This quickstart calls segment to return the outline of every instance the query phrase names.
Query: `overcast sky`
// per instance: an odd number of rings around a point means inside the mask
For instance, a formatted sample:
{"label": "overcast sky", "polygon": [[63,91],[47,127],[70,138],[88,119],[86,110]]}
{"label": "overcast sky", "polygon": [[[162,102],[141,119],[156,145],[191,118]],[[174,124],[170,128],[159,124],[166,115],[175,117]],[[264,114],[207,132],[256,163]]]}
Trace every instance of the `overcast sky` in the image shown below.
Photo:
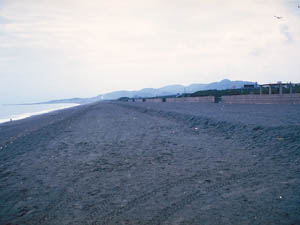
{"label": "overcast sky", "polygon": [[[30,102],[61,98],[94,96],[99,94],[122,89],[132,90],[147,87],[159,87],[171,84],[209,83],[223,79],[258,81],[260,83],[284,81],[300,82],[300,7],[300,0],[150,0],[23,0],[0,0],[0,103]],[[274,18],[281,15],[282,19]]]}

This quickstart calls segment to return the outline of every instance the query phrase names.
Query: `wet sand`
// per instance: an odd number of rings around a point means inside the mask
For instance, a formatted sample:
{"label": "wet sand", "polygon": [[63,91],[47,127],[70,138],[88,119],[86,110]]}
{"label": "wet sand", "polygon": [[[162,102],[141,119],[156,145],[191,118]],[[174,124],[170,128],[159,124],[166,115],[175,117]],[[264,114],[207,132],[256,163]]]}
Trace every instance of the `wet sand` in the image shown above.
{"label": "wet sand", "polygon": [[67,224],[154,224],[300,224],[300,105],[235,105],[184,103],[127,103],[107,102],[80,106],[5,124],[0,124],[0,224],[60,225]]}

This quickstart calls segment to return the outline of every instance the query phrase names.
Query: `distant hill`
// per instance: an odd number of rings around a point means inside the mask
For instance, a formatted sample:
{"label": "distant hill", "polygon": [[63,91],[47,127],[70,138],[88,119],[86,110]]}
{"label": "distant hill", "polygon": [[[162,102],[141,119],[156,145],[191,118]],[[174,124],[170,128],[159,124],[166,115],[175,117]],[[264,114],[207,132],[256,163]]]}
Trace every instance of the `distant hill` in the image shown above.
{"label": "distant hill", "polygon": [[35,103],[36,104],[55,104],[66,103],[70,103],[85,104],[94,102],[99,101],[103,100],[102,99],[102,95],[99,95],[99,96],[88,98],[77,98],[63,99],[53,100],[45,102]]}
{"label": "distant hill", "polygon": [[215,89],[216,90],[222,90],[234,88],[241,88],[245,84],[252,84],[255,82],[243,81],[232,81],[225,78],[223,81],[206,84],[195,83],[187,86],[181,85],[170,85],[155,89],[156,88],[145,88],[140,90],[134,91],[125,91],[127,90],[116,91],[90,98],[74,98],[68,99],[54,100],[46,102],[40,104],[48,103],[46,104],[65,103],[75,103],[82,104],[94,102],[102,100],[112,100],[117,99],[123,97],[136,98],[140,98],[162,96],[174,95],[178,94],[189,93],[193,93],[198,91]]}
{"label": "distant hill", "polygon": [[227,79],[224,79],[223,81],[206,84],[197,84],[197,83],[186,86],[180,85],[171,85],[165,86],[161,88],[156,89],[152,88],[148,88],[142,89],[138,91],[121,91],[113,92],[105,94],[102,96],[104,100],[110,100],[117,99],[123,97],[127,97],[131,98],[136,97],[149,97],[164,96],[180,94],[187,93],[192,93],[203,90],[211,90],[209,89],[221,90],[235,88],[240,88],[244,86],[244,84],[252,84],[255,82],[243,81],[231,81]]}

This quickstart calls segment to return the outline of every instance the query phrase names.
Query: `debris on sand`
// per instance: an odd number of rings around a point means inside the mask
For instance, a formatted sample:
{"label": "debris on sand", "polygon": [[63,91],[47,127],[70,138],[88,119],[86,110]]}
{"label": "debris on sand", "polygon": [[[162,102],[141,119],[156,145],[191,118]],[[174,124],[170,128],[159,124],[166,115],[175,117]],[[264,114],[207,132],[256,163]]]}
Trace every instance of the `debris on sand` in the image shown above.
{"label": "debris on sand", "polygon": [[278,136],[275,138],[279,141],[283,141],[285,139],[282,137]]}

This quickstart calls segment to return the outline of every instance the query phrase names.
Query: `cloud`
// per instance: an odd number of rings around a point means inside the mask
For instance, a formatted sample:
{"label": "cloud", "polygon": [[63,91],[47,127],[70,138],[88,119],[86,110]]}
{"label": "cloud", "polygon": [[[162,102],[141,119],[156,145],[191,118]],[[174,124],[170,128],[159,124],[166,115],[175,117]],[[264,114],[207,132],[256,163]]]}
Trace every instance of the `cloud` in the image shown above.
{"label": "cloud", "polygon": [[7,24],[13,22],[13,21],[6,18],[7,17],[0,16],[0,25],[3,24]]}
{"label": "cloud", "polygon": [[283,25],[281,25],[280,28],[280,33],[285,37],[285,41],[286,43],[290,43],[293,42],[293,38],[291,33],[289,31],[289,27],[285,24]]}
{"label": "cloud", "polygon": [[[14,56],[14,61],[0,60],[0,68],[13,79],[23,77],[34,81],[50,93],[47,83],[52,83],[51,88],[64,86],[58,82],[67,82],[66,90],[73,94],[90,96],[109,91],[121,89],[137,89],[145,87],[157,87],[172,83],[211,82],[223,78],[224,74],[231,74],[230,79],[266,80],[271,81],[275,73],[283,68],[290,68],[290,76],[296,74],[292,60],[300,53],[299,40],[300,34],[299,17],[287,7],[283,0],[273,1],[244,0],[244,1],[229,0],[225,3],[220,0],[189,0],[185,1],[177,0],[129,0],[93,1],[71,0],[26,0],[26,2],[17,0],[0,0],[0,57]],[[274,15],[283,16],[285,25],[277,26],[282,22],[274,19]],[[43,77],[44,83],[37,78],[39,73]],[[89,85],[83,85],[89,80]]]}
{"label": "cloud", "polygon": [[256,49],[252,49],[250,53],[249,54],[249,55],[254,56],[261,56],[263,53],[263,49],[259,48],[254,48]]}

